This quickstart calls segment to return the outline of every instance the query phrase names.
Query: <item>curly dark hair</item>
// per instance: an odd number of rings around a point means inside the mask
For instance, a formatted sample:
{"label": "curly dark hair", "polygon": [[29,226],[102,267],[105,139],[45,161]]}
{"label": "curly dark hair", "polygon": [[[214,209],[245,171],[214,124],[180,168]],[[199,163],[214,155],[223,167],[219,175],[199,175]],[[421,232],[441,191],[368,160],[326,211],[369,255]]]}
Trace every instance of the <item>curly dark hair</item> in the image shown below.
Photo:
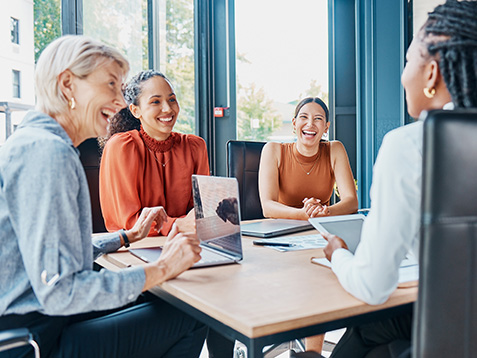
{"label": "curly dark hair", "polygon": [[133,116],[129,109],[130,104],[138,105],[140,97],[142,93],[142,84],[151,78],[159,76],[169,81],[165,75],[158,71],[154,70],[146,70],[140,72],[129,81],[124,88],[123,93],[126,102],[128,106],[117,113],[111,119],[107,136],[98,140],[103,148],[108,139],[113,135],[117,133],[133,130],[140,130],[141,123],[137,118]]}
{"label": "curly dark hair", "polygon": [[449,0],[438,6],[430,13],[426,22],[423,26],[423,40],[427,45],[427,49],[430,55],[437,57],[442,75],[456,108],[477,108],[477,0],[465,1]]}

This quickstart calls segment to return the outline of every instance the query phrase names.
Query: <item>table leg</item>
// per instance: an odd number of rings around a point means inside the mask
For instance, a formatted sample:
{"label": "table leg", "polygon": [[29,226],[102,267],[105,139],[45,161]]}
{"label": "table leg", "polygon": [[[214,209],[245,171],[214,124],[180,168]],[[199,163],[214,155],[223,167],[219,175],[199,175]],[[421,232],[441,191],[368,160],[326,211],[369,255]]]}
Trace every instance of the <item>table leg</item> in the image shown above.
{"label": "table leg", "polygon": [[247,347],[247,358],[262,358],[263,356],[263,345],[252,339]]}

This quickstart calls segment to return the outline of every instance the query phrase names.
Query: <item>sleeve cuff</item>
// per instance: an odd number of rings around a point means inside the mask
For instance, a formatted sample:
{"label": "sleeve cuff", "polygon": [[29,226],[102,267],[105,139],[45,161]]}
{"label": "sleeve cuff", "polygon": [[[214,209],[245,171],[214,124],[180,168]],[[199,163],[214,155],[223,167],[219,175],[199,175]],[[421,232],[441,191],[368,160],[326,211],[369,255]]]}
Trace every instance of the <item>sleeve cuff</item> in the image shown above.
{"label": "sleeve cuff", "polygon": [[120,236],[118,232],[114,232],[116,233],[111,233],[92,237],[93,250],[95,259],[102,254],[113,252],[117,251],[121,246]]}
{"label": "sleeve cuff", "polygon": [[121,284],[124,287],[125,301],[130,302],[135,301],[142,291],[144,287],[145,281],[145,272],[143,266],[136,266],[121,270],[120,273],[122,275]]}
{"label": "sleeve cuff", "polygon": [[331,259],[332,270],[336,273],[342,265],[344,263],[352,259],[354,256],[349,250],[342,248],[341,248],[334,251],[332,256]]}

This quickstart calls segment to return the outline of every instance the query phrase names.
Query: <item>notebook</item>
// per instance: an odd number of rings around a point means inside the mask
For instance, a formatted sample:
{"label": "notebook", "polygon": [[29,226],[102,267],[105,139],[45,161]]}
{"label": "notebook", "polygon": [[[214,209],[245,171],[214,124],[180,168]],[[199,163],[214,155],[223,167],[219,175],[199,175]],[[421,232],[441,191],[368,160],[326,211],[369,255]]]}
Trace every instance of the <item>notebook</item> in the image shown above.
{"label": "notebook", "polygon": [[[232,178],[196,175],[192,175],[192,185],[197,235],[201,242],[202,252],[200,261],[193,265],[193,268],[204,267],[236,263],[242,260],[243,256],[240,225],[240,213],[238,183],[236,178]],[[159,258],[162,248],[129,249],[129,251],[134,255],[147,262],[152,262]]]}
{"label": "notebook", "polygon": [[242,225],[242,234],[244,235],[257,237],[268,238],[274,237],[282,235],[295,233],[308,230],[313,229],[312,224],[305,220],[277,219],[270,219],[258,222],[250,223]]}
{"label": "notebook", "polygon": [[[326,217],[310,218],[309,221],[318,231],[330,233],[335,235],[343,239],[347,245],[349,250],[353,253],[355,252],[360,240],[362,227],[365,217],[363,214],[352,214],[350,215],[346,215]],[[418,279],[418,261],[413,257],[409,255],[401,263],[399,271],[399,284],[403,284],[409,282],[415,283]],[[312,263],[316,263],[324,266],[331,267],[331,263],[325,258],[312,258]],[[405,285],[400,286],[405,288]]]}

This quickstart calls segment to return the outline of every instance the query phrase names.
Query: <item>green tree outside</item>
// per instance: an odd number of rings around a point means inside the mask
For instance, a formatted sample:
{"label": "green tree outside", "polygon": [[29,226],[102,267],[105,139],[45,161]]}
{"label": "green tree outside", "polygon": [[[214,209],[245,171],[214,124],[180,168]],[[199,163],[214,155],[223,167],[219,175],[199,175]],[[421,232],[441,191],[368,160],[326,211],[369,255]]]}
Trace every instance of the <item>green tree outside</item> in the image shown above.
{"label": "green tree outside", "polygon": [[61,25],[60,0],[34,0],[34,44],[35,62],[37,61],[44,48],[55,39],[61,36]]}
{"label": "green tree outside", "polygon": [[324,92],[322,88],[322,85],[317,83],[317,80],[312,79],[310,82],[309,87],[304,93],[300,93],[299,99],[296,101],[296,105],[301,99],[308,97],[318,97],[321,99],[328,105],[329,101],[329,94],[328,92]]}
{"label": "green tree outside", "polygon": [[245,140],[267,140],[270,135],[281,126],[281,118],[273,108],[273,101],[267,98],[263,88],[257,88],[253,82],[249,87],[243,87],[239,85],[240,93],[238,100],[237,124],[238,138]]}
{"label": "green tree outside", "polygon": [[166,6],[166,63],[161,63],[165,75],[169,78],[173,85],[176,93],[181,110],[180,115],[176,124],[174,130],[183,133],[195,133],[195,78],[194,55],[194,8],[193,1],[189,0],[168,0]]}

